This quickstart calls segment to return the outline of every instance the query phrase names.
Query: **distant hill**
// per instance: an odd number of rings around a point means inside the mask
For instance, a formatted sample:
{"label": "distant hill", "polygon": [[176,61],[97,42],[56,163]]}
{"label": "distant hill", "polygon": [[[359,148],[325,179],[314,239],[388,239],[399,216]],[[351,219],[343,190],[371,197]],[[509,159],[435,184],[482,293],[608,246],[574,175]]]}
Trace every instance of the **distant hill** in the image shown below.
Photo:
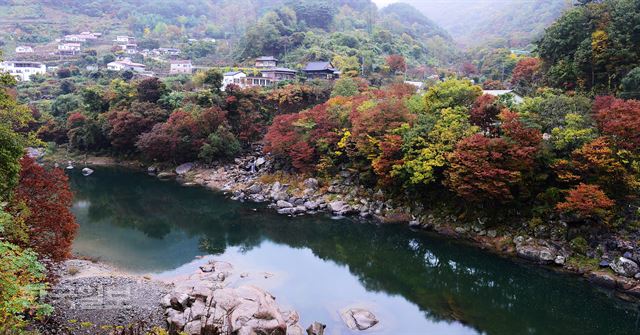
{"label": "distant hill", "polygon": [[572,6],[572,0],[431,0],[398,0],[404,3],[410,4],[417,8],[424,14],[449,32],[455,40],[467,46],[473,47],[482,44],[490,43],[512,47],[525,46],[541,35],[546,27],[552,24],[566,10]]}
{"label": "distant hill", "polygon": [[410,65],[441,65],[451,60],[455,54],[451,37],[442,29],[410,5],[402,4],[391,6],[379,11],[373,3],[367,0],[337,0],[331,1],[309,0],[286,1],[284,5],[264,14],[256,24],[249,27],[236,54],[238,61],[244,61],[262,54],[273,55],[283,58],[288,64],[298,61],[335,60],[336,66],[357,71],[362,63],[367,68],[376,68],[384,65],[384,55],[402,54]]}

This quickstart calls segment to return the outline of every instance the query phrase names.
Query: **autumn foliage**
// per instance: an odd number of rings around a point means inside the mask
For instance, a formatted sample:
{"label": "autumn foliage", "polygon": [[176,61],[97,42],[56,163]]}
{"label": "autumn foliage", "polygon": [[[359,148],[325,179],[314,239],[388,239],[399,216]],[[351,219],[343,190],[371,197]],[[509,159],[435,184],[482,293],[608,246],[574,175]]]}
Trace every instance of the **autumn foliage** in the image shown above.
{"label": "autumn foliage", "polygon": [[265,145],[265,151],[270,153],[286,161],[290,162],[292,166],[301,171],[310,171],[313,167],[314,163],[318,160],[321,150],[334,145],[338,142],[339,136],[337,132],[338,126],[338,121],[336,117],[328,112],[327,106],[323,104],[306,111],[296,114],[288,114],[276,116],[264,139]]}
{"label": "autumn foliage", "polygon": [[41,255],[55,261],[61,261],[70,256],[72,242],[76,234],[77,226],[75,219],[70,210],[72,202],[72,194],[69,188],[67,177],[61,169],[54,169],[48,170],[39,165],[32,159],[26,156],[21,161],[20,183],[15,190],[13,208],[18,209],[22,203],[28,207],[28,216],[26,222],[28,226],[29,246]]}
{"label": "autumn foliage", "polygon": [[386,62],[392,72],[405,72],[407,67],[405,59],[402,55],[394,54],[395,55],[390,55],[386,57]]}
{"label": "autumn foliage", "polygon": [[607,99],[601,98],[597,106],[596,118],[601,132],[609,137],[618,147],[638,152],[640,152],[640,101],[635,100]]}
{"label": "autumn foliage", "polygon": [[462,140],[458,144],[454,152],[448,157],[450,168],[445,172],[446,178],[445,184],[462,197],[469,200],[478,202],[487,201],[499,201],[503,202],[513,200],[520,192],[524,191],[526,178],[534,169],[535,158],[538,151],[541,139],[541,135],[539,131],[524,126],[515,113],[505,110],[500,114],[502,137],[488,137],[481,134],[476,134]]}
{"label": "autumn foliage", "polygon": [[565,201],[557,204],[556,208],[563,213],[570,213],[576,215],[582,219],[599,219],[606,218],[613,207],[615,203],[601,190],[599,186],[586,184],[581,183],[575,188],[568,191]]}

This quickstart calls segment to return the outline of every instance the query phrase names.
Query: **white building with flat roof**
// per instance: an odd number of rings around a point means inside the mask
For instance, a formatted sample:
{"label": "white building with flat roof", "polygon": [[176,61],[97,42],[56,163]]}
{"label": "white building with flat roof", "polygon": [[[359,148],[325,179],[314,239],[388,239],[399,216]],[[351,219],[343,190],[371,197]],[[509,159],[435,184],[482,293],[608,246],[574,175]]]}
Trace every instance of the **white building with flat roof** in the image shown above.
{"label": "white building with flat roof", "polygon": [[47,69],[45,64],[37,62],[23,61],[4,61],[0,63],[0,71],[8,73],[20,81],[30,81],[30,76],[37,74],[45,74]]}
{"label": "white building with flat roof", "polygon": [[145,71],[146,66],[143,64],[133,62],[129,59],[123,59],[125,60],[115,61],[107,64],[107,69],[111,71],[122,71],[129,70],[137,72],[141,72]]}
{"label": "white building with flat roof", "polygon": [[16,54],[23,54],[30,53],[34,53],[34,51],[33,47],[29,46],[17,46],[15,49]]}
{"label": "white building with flat roof", "polygon": [[75,55],[80,53],[81,51],[81,44],[79,43],[62,43],[58,45],[58,53],[60,54],[71,55]]}
{"label": "white building with flat roof", "polygon": [[170,74],[191,74],[193,70],[193,66],[191,60],[173,60],[171,61],[170,62]]}

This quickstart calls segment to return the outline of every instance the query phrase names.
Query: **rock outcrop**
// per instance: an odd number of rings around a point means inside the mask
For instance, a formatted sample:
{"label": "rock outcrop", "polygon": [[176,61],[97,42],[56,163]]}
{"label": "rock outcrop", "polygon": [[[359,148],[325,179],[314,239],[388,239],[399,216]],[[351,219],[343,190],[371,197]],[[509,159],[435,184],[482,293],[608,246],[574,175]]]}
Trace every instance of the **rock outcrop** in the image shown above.
{"label": "rock outcrop", "polygon": [[235,288],[229,286],[228,280],[233,269],[229,263],[212,261],[202,267],[187,280],[177,282],[174,290],[162,298],[162,305],[165,310],[166,320],[171,332],[183,332],[189,335],[212,334],[237,334],[241,335],[258,334],[303,334],[302,328],[298,325],[299,317],[295,311],[282,311],[276,303],[275,297],[258,287],[246,285]]}

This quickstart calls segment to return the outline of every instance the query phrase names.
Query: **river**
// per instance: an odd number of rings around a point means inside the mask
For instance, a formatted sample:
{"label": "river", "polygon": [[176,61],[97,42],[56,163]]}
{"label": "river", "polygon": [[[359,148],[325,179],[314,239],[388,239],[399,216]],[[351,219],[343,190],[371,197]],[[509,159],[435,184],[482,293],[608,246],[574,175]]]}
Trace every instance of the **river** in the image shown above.
{"label": "river", "polygon": [[200,265],[210,259],[225,260],[250,275],[244,281],[264,288],[276,296],[278,304],[298,310],[303,327],[317,320],[328,325],[326,334],[352,334],[340,320],[338,311],[346,307],[356,306],[367,307],[381,322],[363,334],[423,334],[446,335],[479,334],[511,335],[522,334],[640,334],[640,312],[637,306],[622,302],[579,278],[501,258],[464,244],[427,233],[412,231],[405,226],[385,226],[349,219],[336,219],[323,215],[290,218],[278,215],[263,205],[231,201],[221,194],[198,187],[184,187],[172,181],[161,181],[143,173],[117,168],[98,167],[91,177],[83,177],[77,169],[68,173],[75,196],[73,209],[80,226],[73,250],[78,254],[95,258],[129,272],[162,279],[193,272]]}

